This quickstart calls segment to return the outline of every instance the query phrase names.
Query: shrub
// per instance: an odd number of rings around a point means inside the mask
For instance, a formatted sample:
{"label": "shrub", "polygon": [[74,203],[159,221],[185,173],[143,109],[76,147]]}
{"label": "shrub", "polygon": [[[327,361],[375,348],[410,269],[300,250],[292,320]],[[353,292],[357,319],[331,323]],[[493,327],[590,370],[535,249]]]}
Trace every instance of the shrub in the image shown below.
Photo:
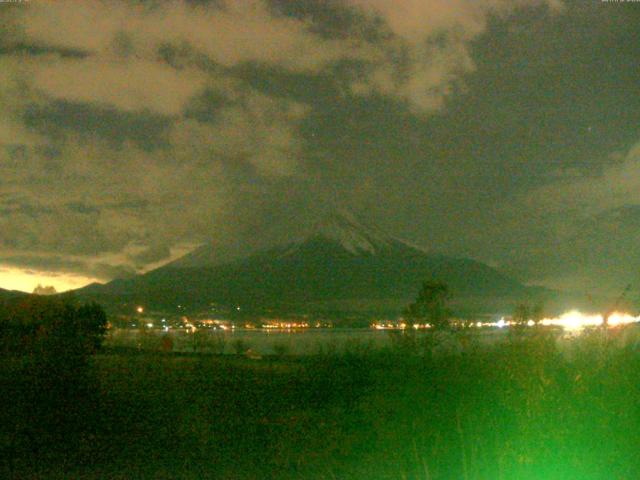
{"label": "shrub", "polygon": [[28,296],[0,306],[0,321],[2,325],[0,331],[2,348],[5,353],[20,354],[35,354],[43,356],[57,356],[62,357],[90,355],[100,347],[105,334],[107,321],[106,315],[102,307],[94,303],[79,305],[72,301],[56,298],[36,296]]}

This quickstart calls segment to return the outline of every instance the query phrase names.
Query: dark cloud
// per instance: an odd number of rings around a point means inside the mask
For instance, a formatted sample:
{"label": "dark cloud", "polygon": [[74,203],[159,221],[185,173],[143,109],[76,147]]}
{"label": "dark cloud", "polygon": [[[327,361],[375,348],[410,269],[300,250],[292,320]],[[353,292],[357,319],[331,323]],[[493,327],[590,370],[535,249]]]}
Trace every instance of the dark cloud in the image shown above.
{"label": "dark cloud", "polygon": [[99,208],[80,202],[71,202],[66,204],[66,208],[71,211],[75,213],[84,214],[95,214],[99,213]]}
{"label": "dark cloud", "polygon": [[43,206],[37,206],[21,200],[18,198],[9,198],[7,199],[0,200],[0,215],[10,216],[13,215],[21,215],[36,218],[42,215],[50,214],[54,212],[54,209]]}
{"label": "dark cloud", "polygon": [[55,140],[65,135],[70,131],[78,133],[81,137],[98,136],[105,139],[116,148],[121,147],[128,141],[145,150],[151,150],[168,146],[168,134],[172,122],[169,118],[149,112],[124,112],[114,108],[77,102],[61,101],[54,101],[44,105],[29,105],[24,109],[23,120],[26,126]]}
{"label": "dark cloud", "polygon": [[0,261],[4,264],[8,264],[25,268],[33,271],[38,270],[52,272],[60,272],[61,274],[65,272],[81,271],[87,267],[83,262],[75,260],[68,260],[56,255],[39,256],[33,255],[10,255],[0,257]]}
{"label": "dark cloud", "polygon": [[0,263],[27,268],[80,273],[105,279],[147,269],[207,241],[230,257],[294,237],[331,208],[344,207],[425,248],[486,260],[526,280],[574,286],[596,275],[613,285],[628,273],[624,259],[638,233],[634,207],[640,203],[637,193],[640,96],[635,35],[640,9],[632,5],[534,0],[458,2],[393,0],[158,2],[70,2],[62,1],[3,8],[0,47],[0,232]]}
{"label": "dark cloud", "polygon": [[[48,56],[53,55],[57,55],[63,58],[84,58],[88,56],[88,53],[79,49],[63,48],[59,48],[40,45],[36,45],[19,42],[11,44],[4,44],[0,42],[0,55],[38,56],[39,55]],[[5,36],[5,41],[7,40]]]}
{"label": "dark cloud", "polygon": [[165,245],[158,245],[156,246],[150,247],[143,250],[142,252],[131,255],[131,257],[137,267],[143,267],[149,264],[170,258],[171,254],[169,247]]}

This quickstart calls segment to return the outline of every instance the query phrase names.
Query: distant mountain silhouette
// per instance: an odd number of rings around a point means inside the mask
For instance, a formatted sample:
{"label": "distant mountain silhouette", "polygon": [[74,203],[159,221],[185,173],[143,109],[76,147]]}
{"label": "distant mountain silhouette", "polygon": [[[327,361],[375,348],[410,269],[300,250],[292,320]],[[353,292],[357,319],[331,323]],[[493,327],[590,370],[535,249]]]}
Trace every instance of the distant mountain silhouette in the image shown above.
{"label": "distant mountain silhouette", "polygon": [[2,301],[16,297],[28,295],[27,293],[21,292],[20,291],[1,289],[0,287],[0,301]]}
{"label": "distant mountain silhouette", "polygon": [[78,295],[89,296],[102,302],[139,302],[165,308],[180,304],[202,309],[213,302],[231,306],[239,305],[257,311],[274,308],[281,310],[308,311],[327,303],[340,304],[357,304],[366,308],[382,304],[402,304],[413,297],[424,280],[438,279],[448,283],[454,296],[479,298],[517,297],[526,293],[527,287],[478,261],[429,253],[386,234],[377,228],[365,226],[351,215],[342,212],[330,215],[319,222],[300,240],[227,263],[217,263],[215,249],[204,245],[182,258],[145,274],[127,279],[115,280],[104,285],[94,284],[77,291]]}

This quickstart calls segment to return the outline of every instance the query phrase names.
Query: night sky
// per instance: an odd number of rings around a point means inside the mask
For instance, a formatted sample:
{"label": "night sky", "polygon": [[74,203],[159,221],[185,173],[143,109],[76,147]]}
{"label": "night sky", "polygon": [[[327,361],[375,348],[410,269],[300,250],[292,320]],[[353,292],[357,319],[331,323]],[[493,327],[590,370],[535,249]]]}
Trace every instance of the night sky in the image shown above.
{"label": "night sky", "polygon": [[528,283],[592,292],[622,290],[627,283],[640,283],[640,3],[589,0],[381,0],[36,1],[0,4],[0,288],[31,290],[38,282],[64,289],[151,269],[208,242],[218,247],[222,259],[290,240],[333,209],[348,209],[362,219],[427,250],[481,260]]}

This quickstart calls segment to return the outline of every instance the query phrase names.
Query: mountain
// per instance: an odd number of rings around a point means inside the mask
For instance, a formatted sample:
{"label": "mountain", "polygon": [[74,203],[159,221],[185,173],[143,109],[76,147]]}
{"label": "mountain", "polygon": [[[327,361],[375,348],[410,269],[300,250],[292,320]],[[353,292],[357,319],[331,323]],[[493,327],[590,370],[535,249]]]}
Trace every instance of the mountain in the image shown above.
{"label": "mountain", "polygon": [[28,294],[18,291],[1,289],[0,287],[0,301],[4,301],[13,298],[28,295]]}
{"label": "mountain", "polygon": [[233,306],[239,305],[251,311],[261,312],[274,309],[281,312],[340,311],[363,310],[370,311],[396,311],[414,297],[421,283],[429,278],[446,281],[456,299],[493,301],[499,298],[518,298],[529,292],[526,287],[485,264],[472,260],[429,253],[387,234],[376,228],[366,226],[350,215],[341,213],[331,215],[321,221],[299,240],[230,262],[218,263],[214,249],[204,246],[176,261],[142,275],[127,279],[116,280],[104,285],[92,285],[76,291],[79,295],[105,302],[136,302],[160,308],[174,308],[179,304],[194,309],[203,309],[212,303]]}

